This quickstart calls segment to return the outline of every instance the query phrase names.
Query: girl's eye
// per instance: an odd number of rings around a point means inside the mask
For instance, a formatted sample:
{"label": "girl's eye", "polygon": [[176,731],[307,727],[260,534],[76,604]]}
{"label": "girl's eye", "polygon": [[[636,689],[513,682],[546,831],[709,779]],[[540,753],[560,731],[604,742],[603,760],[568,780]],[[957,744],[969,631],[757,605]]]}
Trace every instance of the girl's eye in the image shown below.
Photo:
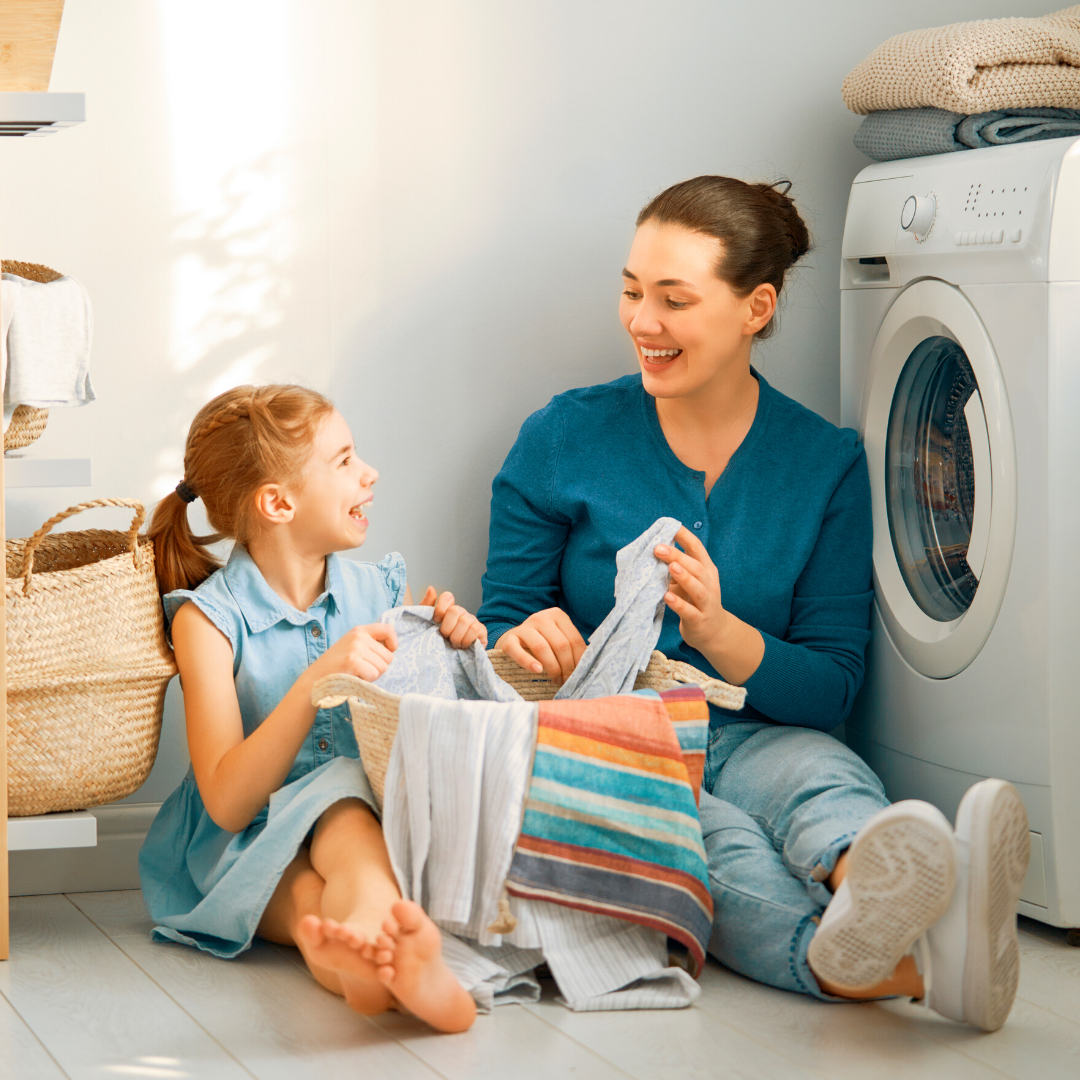
{"label": "girl's eye", "polygon": [[688,302],[682,302],[671,300],[667,301],[669,307],[675,310],[682,310],[688,306]]}
{"label": "girl's eye", "polygon": [[624,290],[623,295],[629,299],[634,300],[640,299],[640,294],[635,292],[631,290]]}
{"label": "girl's eye", "polygon": [[346,466],[350,463],[351,459],[348,455],[341,462],[342,466]]}

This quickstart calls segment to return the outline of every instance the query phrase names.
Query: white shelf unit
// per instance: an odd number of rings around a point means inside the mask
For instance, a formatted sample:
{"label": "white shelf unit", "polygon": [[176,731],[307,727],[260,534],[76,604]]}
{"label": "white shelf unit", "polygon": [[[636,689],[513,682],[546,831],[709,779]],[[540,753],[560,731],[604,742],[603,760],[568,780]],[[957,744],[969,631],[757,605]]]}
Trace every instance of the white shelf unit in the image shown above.
{"label": "white shelf unit", "polygon": [[[4,607],[0,607],[0,960],[7,959],[9,950],[9,898],[8,851],[96,845],[96,819],[85,811],[8,820],[7,813],[6,628]],[[82,122],[85,117],[85,95],[41,92],[0,92],[0,137],[22,137],[46,135]],[[82,486],[90,484],[90,461],[83,459],[39,459],[30,454],[7,457],[0,452],[0,541],[6,540],[4,503],[5,487],[60,486]],[[0,584],[6,583],[6,564],[0,560]]]}

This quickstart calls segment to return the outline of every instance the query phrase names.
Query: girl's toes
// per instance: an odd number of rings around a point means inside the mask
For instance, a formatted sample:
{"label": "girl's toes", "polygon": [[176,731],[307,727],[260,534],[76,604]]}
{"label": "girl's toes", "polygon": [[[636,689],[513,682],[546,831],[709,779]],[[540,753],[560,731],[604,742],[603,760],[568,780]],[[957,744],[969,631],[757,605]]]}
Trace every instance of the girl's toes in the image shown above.
{"label": "girl's toes", "polygon": [[395,902],[391,909],[392,915],[398,922],[404,931],[416,931],[424,922],[426,917],[420,905],[413,901],[403,899]]}
{"label": "girl's toes", "polygon": [[373,962],[378,966],[392,965],[394,954],[393,950],[387,949],[376,949],[373,955]]}
{"label": "girl's toes", "polygon": [[395,977],[395,971],[393,967],[388,965],[382,965],[376,968],[377,977],[382,984],[387,987],[391,986]]}
{"label": "girl's toes", "polygon": [[391,939],[396,940],[402,932],[402,927],[395,918],[391,915],[383,922],[383,932]]}

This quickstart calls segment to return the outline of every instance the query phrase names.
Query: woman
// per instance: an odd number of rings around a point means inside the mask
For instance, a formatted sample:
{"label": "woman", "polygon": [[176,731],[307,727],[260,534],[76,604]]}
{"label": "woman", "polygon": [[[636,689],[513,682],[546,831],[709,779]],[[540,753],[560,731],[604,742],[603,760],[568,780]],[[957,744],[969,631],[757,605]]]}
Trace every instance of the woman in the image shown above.
{"label": "woman", "polygon": [[1019,974],[1014,912],[1027,860],[1027,819],[1014,788],[1000,780],[983,781],[964,796],[954,832],[940,811],[921,801],[889,804],[880,781],[856,755],[827,733],[844,721],[861,682],[871,599],[871,515],[866,458],[853,430],[840,430],[769,386],[750,364],[753,341],[770,334],[786,272],[810,248],[807,231],[782,182],[772,186],[707,175],[672,186],[642,209],[623,278],[620,318],[635,347],[640,373],[558,396],[527,420],[493,486],[489,553],[480,618],[491,640],[524,668],[565,681],[612,604],[616,551],[665,514],[683,521],[675,547],[659,546],[654,554],[669,565],[671,583],[658,649],[747,689],[747,706],[738,714],[713,709],[701,814],[716,912],[710,951],[726,965],[756,980],[830,1000],[910,995],[951,1018],[994,1031],[1008,1015]]}

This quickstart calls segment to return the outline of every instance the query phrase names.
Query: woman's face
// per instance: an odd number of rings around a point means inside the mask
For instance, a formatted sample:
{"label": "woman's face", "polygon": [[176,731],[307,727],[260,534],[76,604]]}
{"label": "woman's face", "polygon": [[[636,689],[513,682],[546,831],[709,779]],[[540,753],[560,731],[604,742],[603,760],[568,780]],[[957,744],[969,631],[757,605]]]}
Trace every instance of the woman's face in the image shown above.
{"label": "woman's face", "polygon": [[619,318],[634,342],[646,392],[657,398],[691,397],[734,372],[747,370],[753,335],[767,323],[776,304],[772,285],[761,285],[747,297],[740,297],[713,272],[720,260],[722,247],[718,239],[677,225],[647,221],[637,229],[624,274]]}

